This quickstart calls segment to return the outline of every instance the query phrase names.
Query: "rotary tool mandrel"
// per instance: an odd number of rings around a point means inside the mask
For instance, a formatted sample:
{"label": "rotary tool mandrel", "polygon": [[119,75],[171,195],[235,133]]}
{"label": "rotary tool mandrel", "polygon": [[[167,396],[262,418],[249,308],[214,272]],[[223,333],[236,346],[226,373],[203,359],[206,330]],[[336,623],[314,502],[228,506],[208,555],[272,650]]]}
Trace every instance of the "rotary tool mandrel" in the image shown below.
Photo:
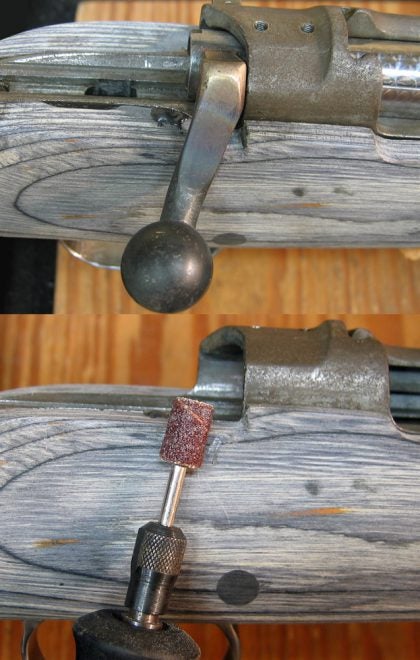
{"label": "rotary tool mandrel", "polygon": [[208,404],[180,397],[174,400],[160,454],[163,459],[172,464],[159,522],[151,522],[140,528],[133,554],[130,583],[127,594],[126,603],[132,624],[153,630],[162,629],[160,616],[166,609],[169,597],[179,573],[186,545],[185,537],[181,530],[173,525],[187,469],[200,467],[203,460],[205,447],[213,415],[213,407]]}
{"label": "rotary tool mandrel", "polygon": [[199,468],[203,462],[205,447],[213,415],[213,406],[183,397],[174,399],[160,453],[161,459],[172,464],[159,522],[148,522],[139,529],[132,557],[130,581],[123,610],[102,610],[83,617],[76,622],[74,629],[77,651],[77,660],[120,660],[154,658],[158,660],[197,660],[200,656],[200,649],[185,632],[164,622],[160,618],[167,608],[169,599],[180,571],[186,545],[186,539],[182,531],[173,525],[187,468]]}

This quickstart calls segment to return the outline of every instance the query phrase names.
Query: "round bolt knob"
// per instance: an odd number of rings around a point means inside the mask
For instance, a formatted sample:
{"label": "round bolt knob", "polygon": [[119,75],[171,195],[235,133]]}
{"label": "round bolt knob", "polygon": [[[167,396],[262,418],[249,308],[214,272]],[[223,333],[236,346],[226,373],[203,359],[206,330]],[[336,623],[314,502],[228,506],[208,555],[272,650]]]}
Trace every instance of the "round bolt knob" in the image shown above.
{"label": "round bolt knob", "polygon": [[130,295],[136,302],[150,310],[163,313],[179,312],[189,308],[199,300],[208,288],[212,277],[213,267],[212,258],[207,244],[198,232],[188,224],[180,222],[167,222],[159,221],[142,228],[129,240],[123,255],[121,265],[121,274],[125,287]]}

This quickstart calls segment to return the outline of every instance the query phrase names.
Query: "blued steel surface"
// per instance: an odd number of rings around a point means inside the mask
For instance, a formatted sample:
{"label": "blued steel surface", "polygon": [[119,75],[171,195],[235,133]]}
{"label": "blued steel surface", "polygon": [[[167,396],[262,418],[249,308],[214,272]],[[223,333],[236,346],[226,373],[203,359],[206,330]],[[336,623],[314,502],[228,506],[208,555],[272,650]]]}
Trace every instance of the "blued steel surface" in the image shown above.
{"label": "blued steel surface", "polygon": [[244,411],[248,404],[269,404],[281,407],[312,407],[348,409],[384,413],[389,410],[388,364],[384,348],[368,331],[361,329],[349,333],[340,321],[331,321],[309,330],[227,327],[213,333],[202,344],[201,353],[203,357],[202,368],[204,372],[209,361],[218,359],[218,354],[232,355],[235,362],[238,356],[238,349],[243,352],[243,391]]}

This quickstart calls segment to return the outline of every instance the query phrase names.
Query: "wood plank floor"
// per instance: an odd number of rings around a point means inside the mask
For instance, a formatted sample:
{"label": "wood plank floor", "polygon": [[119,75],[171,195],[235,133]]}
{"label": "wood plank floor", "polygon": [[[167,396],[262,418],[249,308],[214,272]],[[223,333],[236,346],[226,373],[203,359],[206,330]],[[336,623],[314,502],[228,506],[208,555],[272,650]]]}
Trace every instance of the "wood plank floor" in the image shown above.
{"label": "wood plank floor", "polygon": [[[225,249],[214,258],[215,271],[210,289],[198,303],[187,314],[252,313],[255,309],[267,313],[286,313],[290,314],[309,313],[414,313],[420,311],[420,260],[407,259],[399,249],[360,250],[272,249]],[[99,269],[76,260],[62,246],[59,250],[54,309],[56,313],[151,313],[136,304],[124,290],[119,272]]]}

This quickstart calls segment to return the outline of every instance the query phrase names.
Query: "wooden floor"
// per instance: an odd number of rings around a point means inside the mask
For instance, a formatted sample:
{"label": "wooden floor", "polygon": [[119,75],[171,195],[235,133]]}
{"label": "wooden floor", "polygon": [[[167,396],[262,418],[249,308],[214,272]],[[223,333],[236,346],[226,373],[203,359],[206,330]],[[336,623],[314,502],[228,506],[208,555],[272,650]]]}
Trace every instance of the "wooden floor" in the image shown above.
{"label": "wooden floor", "polygon": [[[61,248],[58,261],[55,316],[0,316],[0,389],[64,382],[145,384],[188,387],[194,383],[199,342],[208,333],[224,324],[248,324],[299,327],[313,326],[328,317],[341,318],[351,327],[367,326],[384,342],[420,346],[420,316],[408,316],[420,310],[420,261],[408,259],[398,250],[227,250],[216,256],[214,281],[211,290],[191,313],[167,317],[141,313],[124,292],[117,273],[97,270],[73,259]],[[420,656],[420,623],[401,623],[240,626],[244,660],[418,660]],[[147,20],[195,23],[203,0],[89,0],[80,4],[78,20]],[[43,649],[49,660],[73,660],[74,654],[70,622],[54,621],[43,624],[40,635]],[[215,627],[194,625],[187,627],[202,648],[204,660],[220,660],[226,650],[223,636]],[[0,660],[18,660],[21,622],[0,622]],[[354,3],[392,12],[420,13],[420,2],[362,2]],[[346,4],[341,2],[272,2],[258,4],[301,7],[313,4]]]}
{"label": "wooden floor", "polygon": [[[242,660],[418,660],[420,644],[420,625],[412,623],[391,623],[357,624],[350,624],[308,625],[298,624],[283,626],[268,625],[264,626],[246,625],[240,627],[240,635],[242,646]],[[71,632],[71,623],[55,621],[42,624],[39,635],[42,649],[48,660],[74,660],[74,645]],[[227,647],[223,636],[215,626],[190,625],[183,627],[191,634],[202,649],[202,660],[222,660]],[[19,636],[23,627],[20,622],[8,622],[1,626],[0,651],[2,660],[19,660]]]}
{"label": "wooden floor", "polygon": [[[411,313],[420,311],[420,260],[407,259],[399,249],[358,250],[276,249],[225,249],[214,258],[215,273],[209,291],[187,314],[232,314],[251,313],[256,310],[267,314],[336,313]],[[149,313],[137,305],[124,290],[119,272],[98,269],[77,260],[61,247],[59,251],[55,303],[55,313]]]}

